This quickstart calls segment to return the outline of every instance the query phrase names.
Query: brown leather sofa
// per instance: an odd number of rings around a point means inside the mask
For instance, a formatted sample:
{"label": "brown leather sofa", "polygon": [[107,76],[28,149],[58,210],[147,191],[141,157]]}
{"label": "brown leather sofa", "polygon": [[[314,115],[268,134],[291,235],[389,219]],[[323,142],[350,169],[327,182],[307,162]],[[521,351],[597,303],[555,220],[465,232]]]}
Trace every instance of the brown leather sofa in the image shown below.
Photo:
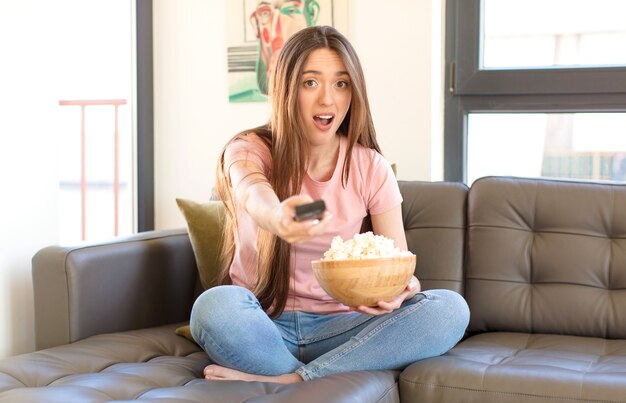
{"label": "brown leather sofa", "polygon": [[96,402],[133,400],[163,402],[626,402],[626,185],[552,180],[491,177],[480,179],[469,189],[458,183],[401,182],[404,221],[410,249],[418,255],[417,274],[424,288],[448,288],[464,293],[472,313],[467,337],[446,355],[415,363],[402,371],[370,371],[343,373],[295,385],[206,381],[200,378],[208,358],[194,343],[174,333],[177,327],[188,320],[190,308],[200,289],[193,252],[185,230],[148,232],[99,244],[45,248],[33,258],[37,352],[0,360],[0,402]]}

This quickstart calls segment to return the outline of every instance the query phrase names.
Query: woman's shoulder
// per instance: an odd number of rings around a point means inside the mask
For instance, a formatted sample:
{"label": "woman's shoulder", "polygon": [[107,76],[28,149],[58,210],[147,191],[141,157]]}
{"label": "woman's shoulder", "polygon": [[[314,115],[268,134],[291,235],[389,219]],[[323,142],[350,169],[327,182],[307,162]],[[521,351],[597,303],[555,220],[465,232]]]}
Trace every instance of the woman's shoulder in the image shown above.
{"label": "woman's shoulder", "polygon": [[376,150],[371,148],[366,147],[359,143],[355,143],[352,150],[352,157],[355,161],[359,163],[374,164],[378,164],[386,162],[386,161],[382,154]]}
{"label": "woman's shoulder", "polygon": [[229,164],[239,160],[252,160],[262,167],[268,165],[271,160],[271,139],[264,136],[263,132],[256,129],[240,132],[232,138],[226,146],[224,152],[224,160]]}
{"label": "woman's shoulder", "polygon": [[242,146],[246,147],[247,146],[257,147],[262,145],[269,148],[271,144],[271,133],[262,127],[252,129],[243,131],[236,134],[230,141],[227,145],[228,148],[238,148]]}

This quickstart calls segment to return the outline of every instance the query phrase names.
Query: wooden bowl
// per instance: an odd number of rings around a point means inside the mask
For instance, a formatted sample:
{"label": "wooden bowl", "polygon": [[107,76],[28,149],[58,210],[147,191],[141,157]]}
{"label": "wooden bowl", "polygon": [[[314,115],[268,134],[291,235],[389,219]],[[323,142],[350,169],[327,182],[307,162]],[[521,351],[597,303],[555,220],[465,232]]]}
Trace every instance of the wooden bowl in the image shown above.
{"label": "wooden bowl", "polygon": [[345,305],[354,307],[359,305],[374,306],[380,301],[389,301],[398,295],[405,289],[415,270],[416,264],[416,255],[399,257],[352,260],[317,260],[312,262],[312,269],[321,287],[331,296]]}

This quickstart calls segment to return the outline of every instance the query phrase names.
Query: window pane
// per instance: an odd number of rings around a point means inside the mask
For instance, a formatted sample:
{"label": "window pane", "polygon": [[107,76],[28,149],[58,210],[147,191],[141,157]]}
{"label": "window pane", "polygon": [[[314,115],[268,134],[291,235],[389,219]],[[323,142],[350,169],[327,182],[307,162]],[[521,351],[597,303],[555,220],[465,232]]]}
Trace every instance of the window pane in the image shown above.
{"label": "window pane", "polygon": [[59,38],[54,44],[58,62],[55,85],[49,90],[56,101],[56,125],[50,129],[58,139],[59,205],[59,243],[72,244],[82,240],[95,240],[133,233],[135,229],[133,168],[134,164],[133,89],[134,83],[133,70],[133,0],[58,0],[54,3],[61,10],[54,31]]}
{"label": "window pane", "polygon": [[468,118],[467,183],[470,184],[479,177],[491,175],[506,175],[530,177],[552,177],[626,181],[626,113],[518,113],[485,114],[471,113]]}
{"label": "window pane", "polygon": [[569,66],[626,66],[626,1],[620,0],[483,0],[483,19],[482,68],[515,68]]}

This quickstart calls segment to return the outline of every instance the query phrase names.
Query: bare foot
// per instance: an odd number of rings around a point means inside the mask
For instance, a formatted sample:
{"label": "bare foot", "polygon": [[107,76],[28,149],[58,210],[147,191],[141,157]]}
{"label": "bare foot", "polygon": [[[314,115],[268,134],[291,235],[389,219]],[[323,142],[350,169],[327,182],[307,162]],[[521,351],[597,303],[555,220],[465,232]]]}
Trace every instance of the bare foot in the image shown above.
{"label": "bare foot", "polygon": [[224,367],[214,364],[212,364],[205,367],[204,372],[205,379],[210,380],[232,380],[253,381],[270,382],[288,384],[297,382],[301,382],[304,380],[298,374],[292,373],[274,376],[255,375]]}

